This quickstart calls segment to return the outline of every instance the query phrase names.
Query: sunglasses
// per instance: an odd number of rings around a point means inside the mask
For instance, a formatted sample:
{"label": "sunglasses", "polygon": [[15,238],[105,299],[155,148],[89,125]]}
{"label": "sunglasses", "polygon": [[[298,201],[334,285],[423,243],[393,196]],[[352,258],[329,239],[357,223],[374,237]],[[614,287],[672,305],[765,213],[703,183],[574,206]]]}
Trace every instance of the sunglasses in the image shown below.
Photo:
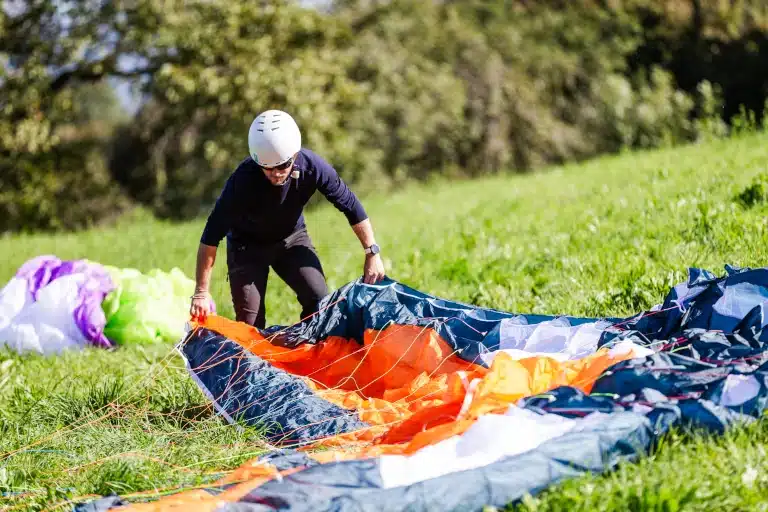
{"label": "sunglasses", "polygon": [[260,166],[261,168],[267,172],[271,172],[280,171],[284,170],[288,168],[293,164],[294,158],[292,158],[287,161],[283,163],[276,166],[270,167]]}

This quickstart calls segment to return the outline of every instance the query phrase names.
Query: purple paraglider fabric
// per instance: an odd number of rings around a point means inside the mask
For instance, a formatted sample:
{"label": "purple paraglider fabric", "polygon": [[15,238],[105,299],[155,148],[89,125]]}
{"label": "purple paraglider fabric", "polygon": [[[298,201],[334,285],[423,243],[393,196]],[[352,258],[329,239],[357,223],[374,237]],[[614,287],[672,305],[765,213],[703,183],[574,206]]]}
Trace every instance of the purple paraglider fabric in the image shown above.
{"label": "purple paraglider fabric", "polygon": [[[62,262],[60,259],[50,255],[42,255],[29,260],[22,265],[16,273],[16,277],[27,280],[28,290],[36,301],[40,289],[46,286],[52,281],[58,277],[69,274],[74,273],[75,262]],[[64,266],[63,263],[69,263]]]}
{"label": "purple paraglider fabric", "polygon": [[92,264],[86,272],[87,277],[80,289],[78,297],[78,304],[74,311],[75,322],[88,341],[97,346],[108,348],[114,345],[104,334],[104,329],[106,325],[106,316],[101,306],[103,299],[116,287],[105,269],[99,265]]}
{"label": "purple paraglider fabric", "polygon": [[73,313],[75,323],[85,337],[91,344],[101,347],[108,348],[114,345],[104,334],[104,330],[106,323],[106,317],[101,306],[102,301],[115,287],[106,269],[101,265],[85,260],[63,260],[51,255],[42,255],[26,261],[15,274],[17,278],[26,280],[28,290],[35,301],[40,290],[55,280],[62,277],[75,274],[82,274],[84,278],[80,285],[76,303]]}

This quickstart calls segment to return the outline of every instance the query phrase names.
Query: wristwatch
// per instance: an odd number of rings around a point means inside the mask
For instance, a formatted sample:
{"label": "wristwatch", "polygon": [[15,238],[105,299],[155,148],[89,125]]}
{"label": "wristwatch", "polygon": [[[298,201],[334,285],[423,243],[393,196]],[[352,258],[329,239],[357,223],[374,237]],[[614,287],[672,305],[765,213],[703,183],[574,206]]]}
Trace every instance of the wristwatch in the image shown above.
{"label": "wristwatch", "polygon": [[379,253],[380,251],[380,247],[376,244],[374,244],[369,247],[365,249],[365,254],[369,254],[374,255]]}

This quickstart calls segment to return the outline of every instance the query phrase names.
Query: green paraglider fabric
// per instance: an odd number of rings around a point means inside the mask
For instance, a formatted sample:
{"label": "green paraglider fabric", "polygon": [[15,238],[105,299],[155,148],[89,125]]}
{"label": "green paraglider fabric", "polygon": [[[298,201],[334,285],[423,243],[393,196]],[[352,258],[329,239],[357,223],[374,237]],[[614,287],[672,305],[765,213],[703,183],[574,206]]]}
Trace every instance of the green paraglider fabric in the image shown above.
{"label": "green paraglider fabric", "polygon": [[115,289],[105,298],[102,305],[107,321],[104,332],[107,337],[118,345],[174,341],[178,340],[188,318],[190,290],[194,290],[195,282],[177,268],[165,272],[157,269],[144,273],[132,268],[121,268],[106,266],[115,284]]}

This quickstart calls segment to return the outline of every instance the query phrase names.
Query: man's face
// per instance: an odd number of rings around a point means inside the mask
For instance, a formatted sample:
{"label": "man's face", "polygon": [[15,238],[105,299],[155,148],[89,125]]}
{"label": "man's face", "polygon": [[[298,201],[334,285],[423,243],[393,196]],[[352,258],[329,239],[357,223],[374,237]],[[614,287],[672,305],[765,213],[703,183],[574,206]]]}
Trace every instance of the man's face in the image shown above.
{"label": "man's face", "polygon": [[280,186],[284,184],[292,170],[295,159],[295,155],[287,162],[278,166],[270,168],[262,167],[261,168],[265,175],[271,183],[276,186]]}

